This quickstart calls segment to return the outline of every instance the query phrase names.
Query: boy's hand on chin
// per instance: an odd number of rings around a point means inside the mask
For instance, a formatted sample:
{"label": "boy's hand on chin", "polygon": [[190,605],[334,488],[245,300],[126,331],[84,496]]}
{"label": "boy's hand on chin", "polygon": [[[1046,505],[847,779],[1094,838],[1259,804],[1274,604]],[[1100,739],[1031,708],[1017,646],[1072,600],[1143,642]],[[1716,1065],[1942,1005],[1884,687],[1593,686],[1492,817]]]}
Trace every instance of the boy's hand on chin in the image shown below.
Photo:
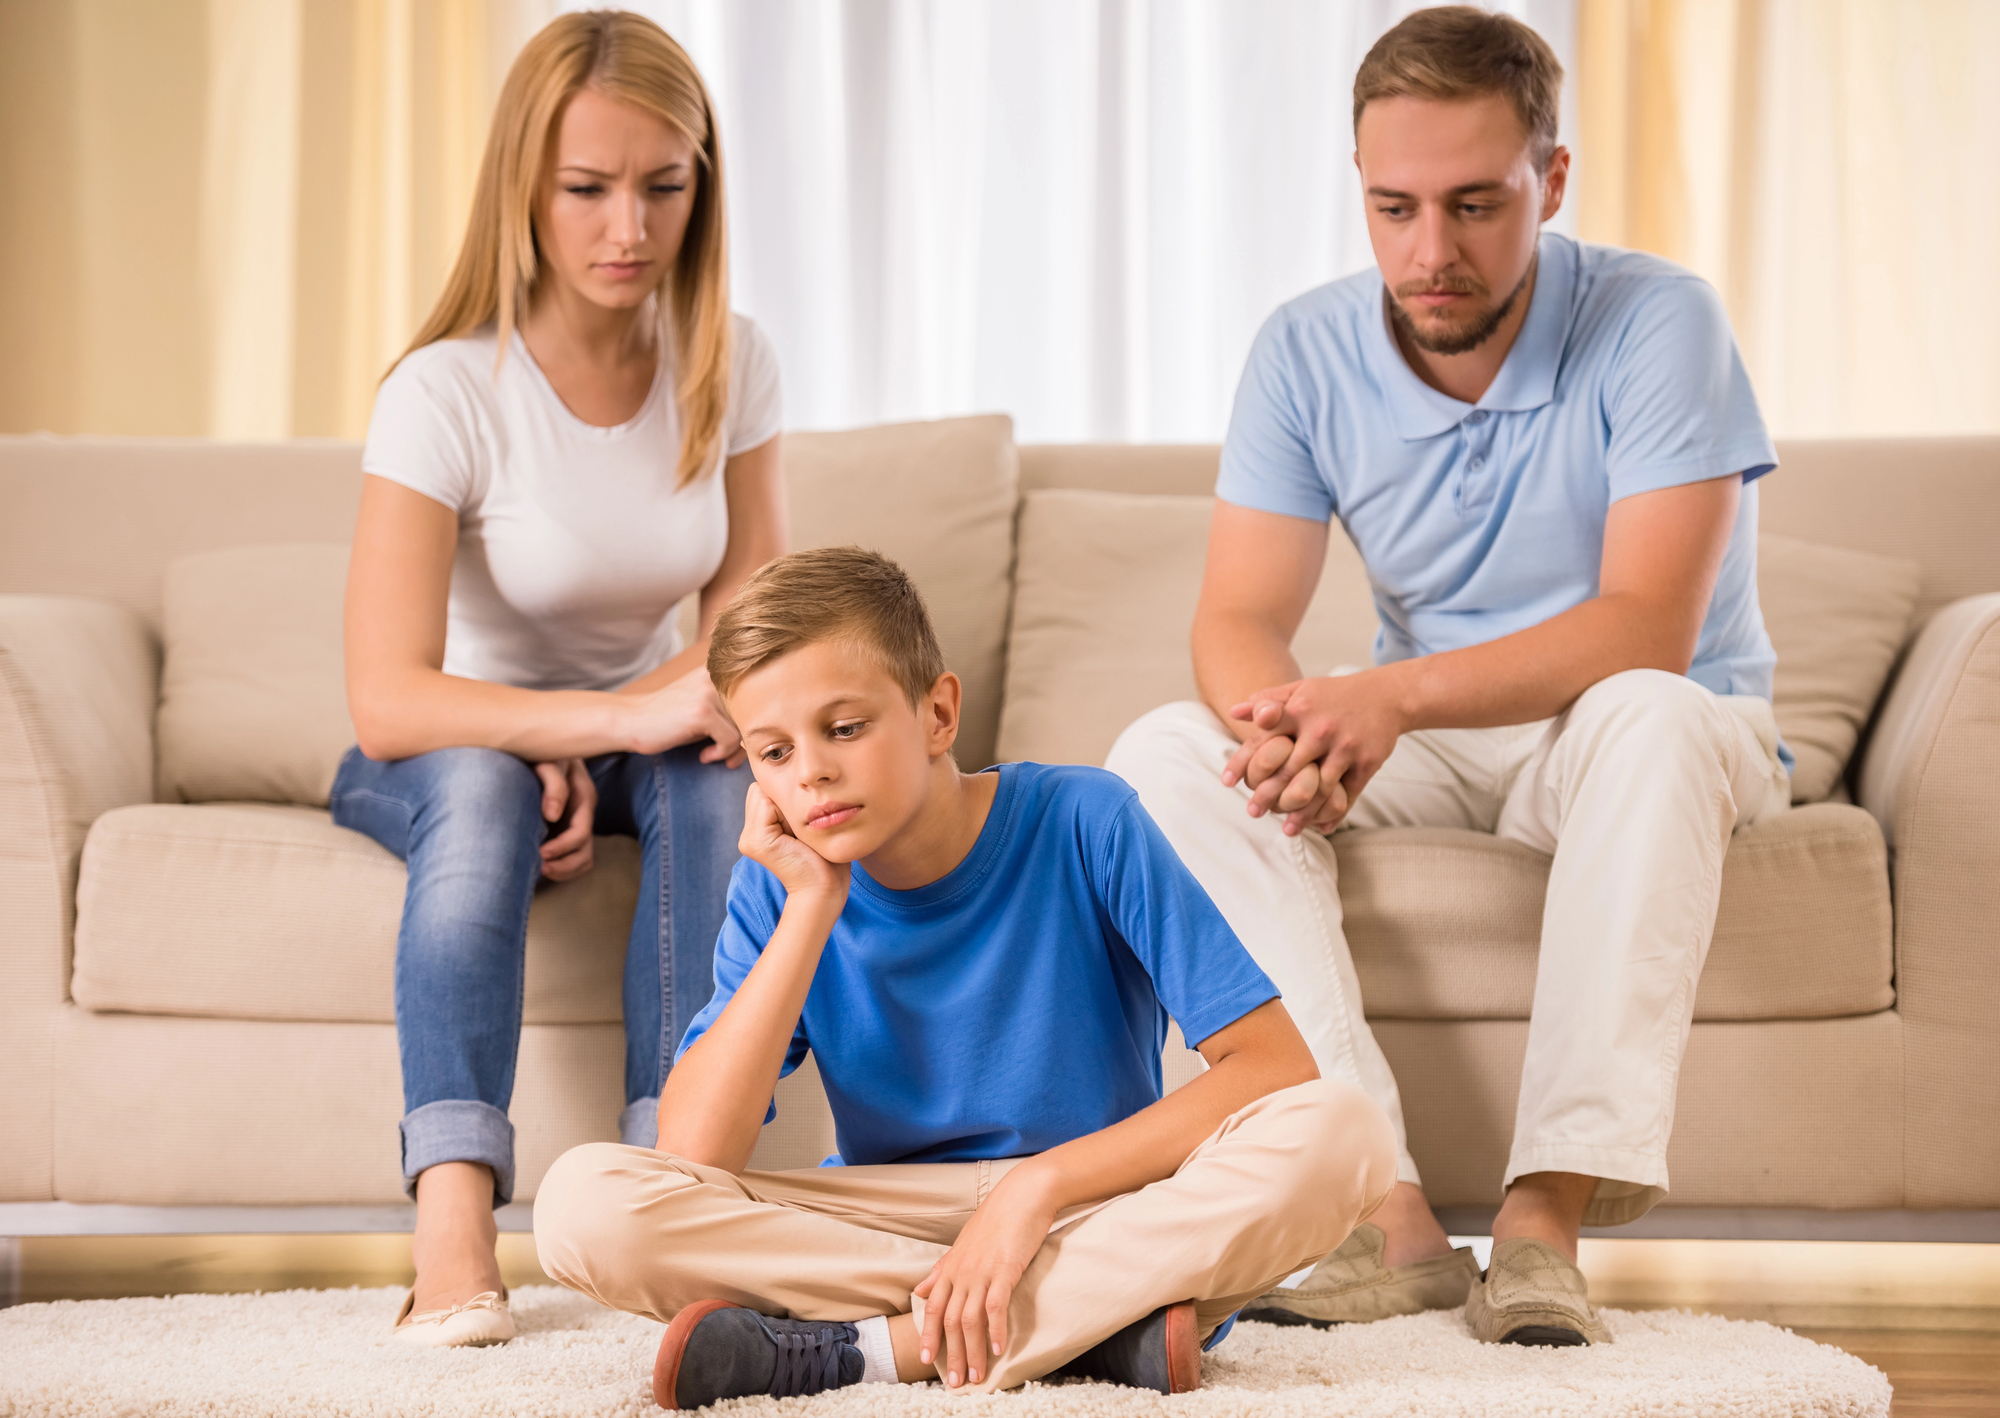
{"label": "boy's hand on chin", "polygon": [[981,1381],[1008,1343],[1008,1306],[1015,1286],[1046,1238],[1056,1213],[1022,1167],[1004,1177],[961,1231],[955,1243],[913,1292],[926,1301],[925,1321],[919,1341],[921,1361],[938,1365],[948,1388]]}
{"label": "boy's hand on chin", "polygon": [[831,863],[794,835],[787,822],[760,785],[753,782],[746,793],[744,830],[739,840],[739,851],[774,873],[789,896],[813,895],[844,903],[851,877],[849,865]]}

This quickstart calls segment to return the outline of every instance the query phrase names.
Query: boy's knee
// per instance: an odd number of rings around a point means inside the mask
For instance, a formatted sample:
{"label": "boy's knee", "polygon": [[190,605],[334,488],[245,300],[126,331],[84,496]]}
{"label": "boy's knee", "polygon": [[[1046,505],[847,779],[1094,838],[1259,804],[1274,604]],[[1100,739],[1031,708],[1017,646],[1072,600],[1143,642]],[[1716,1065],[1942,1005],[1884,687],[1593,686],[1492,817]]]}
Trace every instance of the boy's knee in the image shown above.
{"label": "boy's knee", "polygon": [[630,1239],[623,1234],[632,1180],[629,1163],[631,1150],[617,1143],[589,1143],[571,1149],[556,1160],[540,1183],[534,1202],[534,1233],[538,1260],[546,1275],[573,1288],[586,1289],[593,1258],[622,1254]]}
{"label": "boy's knee", "polygon": [[1358,1087],[1337,1080],[1319,1079],[1271,1095],[1279,1106],[1281,1131],[1295,1141],[1290,1166],[1278,1180],[1282,1186],[1307,1198],[1323,1194],[1329,1182],[1351,1177],[1365,1207],[1371,1206],[1392,1189],[1397,1176],[1398,1152],[1393,1129],[1384,1111]]}

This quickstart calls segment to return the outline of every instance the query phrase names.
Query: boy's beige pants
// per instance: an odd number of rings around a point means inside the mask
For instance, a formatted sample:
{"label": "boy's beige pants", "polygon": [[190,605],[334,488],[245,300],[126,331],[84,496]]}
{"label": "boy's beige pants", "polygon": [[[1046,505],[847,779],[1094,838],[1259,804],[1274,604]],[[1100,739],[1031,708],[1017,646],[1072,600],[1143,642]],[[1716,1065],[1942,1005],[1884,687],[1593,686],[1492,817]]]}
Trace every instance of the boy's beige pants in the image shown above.
{"label": "boy's beige pants", "polygon": [[[598,1142],[573,1149],[558,1160],[541,1184],[534,1206],[538,1256],[546,1274],[614,1308],[666,1321],[686,1304],[717,1297],[777,1316],[830,1321],[922,1312],[913,1292],[1016,1159],[970,1163],[838,1167],[736,1174],[635,1147]],[[1236,1309],[1330,1252],[1385,1199],[1396,1179],[1397,1149],[1387,1119],[1359,1088],[1317,1080],[1268,1095],[1230,1116],[1169,1178],[1120,1197],[1062,1213],[1012,1296],[1008,1347],[973,1393],[1008,1388],[1049,1373],[1109,1335],[1164,1305],[1193,1298],[1204,1339]]]}

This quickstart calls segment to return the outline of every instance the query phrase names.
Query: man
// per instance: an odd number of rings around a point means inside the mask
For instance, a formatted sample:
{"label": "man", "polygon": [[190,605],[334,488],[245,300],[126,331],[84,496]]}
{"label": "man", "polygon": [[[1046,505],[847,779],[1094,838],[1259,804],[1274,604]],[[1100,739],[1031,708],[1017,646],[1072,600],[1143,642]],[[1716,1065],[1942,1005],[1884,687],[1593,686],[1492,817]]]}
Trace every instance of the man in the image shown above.
{"label": "man", "polygon": [[[1251,1315],[1318,1324],[1458,1305],[1484,1340],[1568,1344],[1608,1340],[1574,1263],[1580,1226],[1632,1221],[1663,1197],[1677,1078],[1731,832],[1789,804],[1789,770],[1769,706],[1774,658],[1755,595],[1756,480],[1776,463],[1723,311],[1707,285],[1668,262],[1540,232],[1563,199],[1570,155],[1555,144],[1561,68],[1544,41],[1512,18],[1457,5],[1413,13],[1374,46],[1355,78],[1356,159],[1378,268],[1308,293],[1278,310],[1255,341],[1225,444],[1193,650],[1203,704],[1163,707],[1128,728],[1110,757],[1284,996],[1325,1077],[1360,1082],[1404,1133],[1395,1081],[1368,1028],[1343,936],[1331,830],[1429,824],[1490,831],[1554,855],[1515,1131],[1488,1272],[1450,1250],[1404,1143],[1392,1199],[1299,1286],[1269,1294]],[[1288,647],[1312,595],[1335,516],[1367,562],[1380,618],[1374,669],[1304,678]]]}

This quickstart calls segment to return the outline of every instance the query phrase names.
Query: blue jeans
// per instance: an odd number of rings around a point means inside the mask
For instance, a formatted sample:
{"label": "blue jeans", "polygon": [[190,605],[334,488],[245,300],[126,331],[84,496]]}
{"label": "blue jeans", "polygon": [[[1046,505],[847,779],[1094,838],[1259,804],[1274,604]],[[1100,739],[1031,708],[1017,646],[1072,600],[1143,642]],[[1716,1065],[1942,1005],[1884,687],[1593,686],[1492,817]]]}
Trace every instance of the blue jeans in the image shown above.
{"label": "blue jeans", "polygon": [[[511,1200],[514,1185],[513,1128],[508,1119],[522,1019],[528,913],[540,876],[539,849],[552,829],[541,817],[541,786],[531,766],[507,752],[453,747],[394,762],[371,761],[355,748],[343,757],[330,797],[334,822],[369,836],[408,863],[409,881],[398,939],[394,993],[406,1111],[401,1126],[405,1187],[414,1197],[417,1174],[442,1161],[471,1161],[493,1170],[496,1206]],[[700,745],[656,755],[610,754],[587,761],[599,795],[595,832],[638,838],[644,860],[639,899],[629,936],[623,980],[626,1067],[621,1142],[650,1148],[656,1139],[657,1099],[678,1042],[713,991],[713,951],[722,922],[750,771],[699,762]]]}

